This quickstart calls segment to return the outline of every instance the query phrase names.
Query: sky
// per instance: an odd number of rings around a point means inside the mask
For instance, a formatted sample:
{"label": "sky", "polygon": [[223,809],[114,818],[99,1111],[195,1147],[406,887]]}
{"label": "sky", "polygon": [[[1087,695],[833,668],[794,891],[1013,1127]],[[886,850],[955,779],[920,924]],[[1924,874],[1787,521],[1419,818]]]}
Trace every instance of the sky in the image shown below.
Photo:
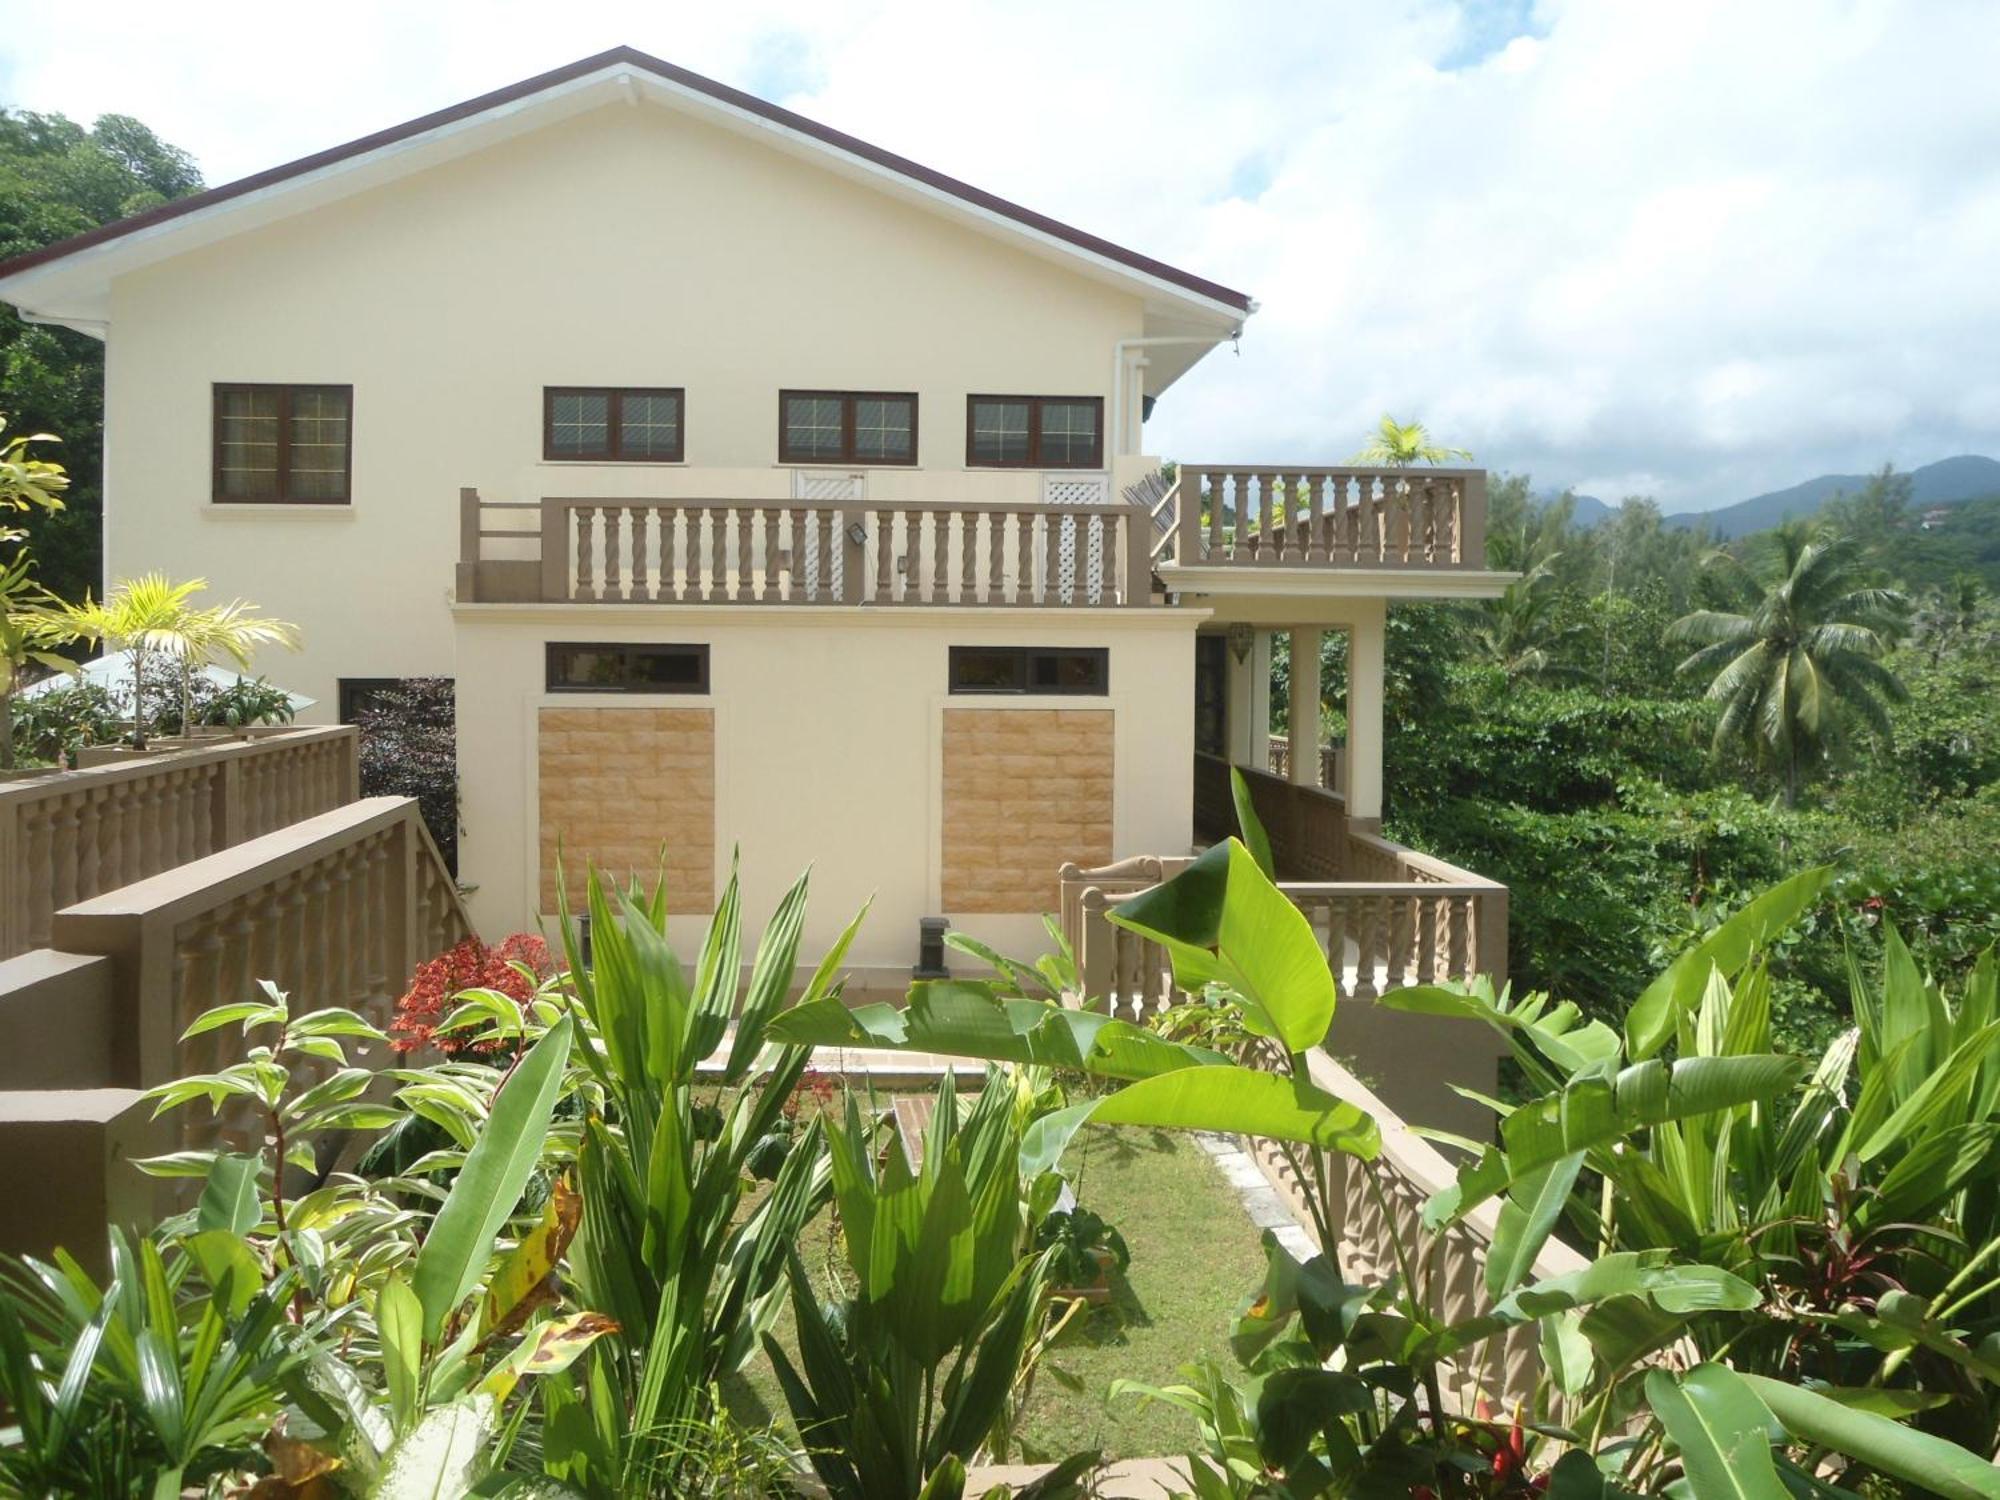
{"label": "sky", "polygon": [[1647,493],[1669,511],[1707,508],[1815,475],[2000,450],[2000,0],[1144,0],[1006,0],[817,0],[812,4],[352,0],[338,7],[249,3],[0,0],[0,103],[89,119],[106,110],[134,115],[195,156],[211,184],[258,170],[625,42],[1257,297],[1238,352],[1221,349],[1165,395],[1148,430],[1148,450],[1193,461],[1340,462],[1384,413],[1418,420],[1489,467],[1608,499]]}

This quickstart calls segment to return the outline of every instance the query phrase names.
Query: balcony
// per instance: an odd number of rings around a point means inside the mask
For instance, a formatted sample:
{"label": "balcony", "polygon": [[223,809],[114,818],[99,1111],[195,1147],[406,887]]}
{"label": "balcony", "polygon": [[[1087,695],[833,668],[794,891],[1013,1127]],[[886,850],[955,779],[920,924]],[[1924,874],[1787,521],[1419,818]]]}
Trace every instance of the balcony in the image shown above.
{"label": "balcony", "polygon": [[494,502],[461,491],[461,552],[456,591],[460,602],[593,604],[1125,608],[1157,603],[1150,554],[1154,526],[1144,508],[1128,503],[549,498],[536,502]]}
{"label": "balcony", "polygon": [[492,501],[462,489],[457,598],[466,603],[642,604],[1123,608],[1164,605],[1173,593],[1312,591],[1337,577],[1376,591],[1498,592],[1484,566],[1485,474],[1482,470],[1187,466],[1171,482],[1156,474],[1111,499],[976,500],[924,499],[554,497],[528,501]]}

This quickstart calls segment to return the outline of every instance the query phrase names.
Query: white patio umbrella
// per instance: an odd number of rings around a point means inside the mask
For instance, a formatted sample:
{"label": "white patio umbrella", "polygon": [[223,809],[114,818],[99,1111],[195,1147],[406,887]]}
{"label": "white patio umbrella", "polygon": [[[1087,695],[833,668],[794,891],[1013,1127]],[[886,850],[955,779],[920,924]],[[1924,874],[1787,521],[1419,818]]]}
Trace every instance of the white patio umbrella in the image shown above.
{"label": "white patio umbrella", "polygon": [[[76,674],[60,673],[23,688],[17,696],[31,698],[72,685],[80,680],[95,683],[115,697],[129,702],[133,692],[132,664],[129,652],[120,652],[86,662]],[[225,690],[241,682],[255,680],[250,674],[211,664],[201,668],[201,674],[219,689]],[[148,674],[148,681],[178,682],[178,665],[170,666],[156,660]],[[315,705],[315,699],[286,690],[286,695],[294,713]]]}

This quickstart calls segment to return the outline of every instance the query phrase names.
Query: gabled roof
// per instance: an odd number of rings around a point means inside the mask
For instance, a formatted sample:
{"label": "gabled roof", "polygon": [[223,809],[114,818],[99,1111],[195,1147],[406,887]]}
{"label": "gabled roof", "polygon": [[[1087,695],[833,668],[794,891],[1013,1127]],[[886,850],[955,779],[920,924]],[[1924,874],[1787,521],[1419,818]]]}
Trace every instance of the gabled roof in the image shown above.
{"label": "gabled roof", "polygon": [[748,94],[628,47],[619,47],[419,118],[101,227],[0,263],[0,298],[54,321],[101,322],[112,276],[402,176],[619,98],[636,104],[643,96],[696,114],[1007,239],[1139,292],[1169,332],[1214,331],[1220,339],[1255,308],[1247,295],[1055,220]]}

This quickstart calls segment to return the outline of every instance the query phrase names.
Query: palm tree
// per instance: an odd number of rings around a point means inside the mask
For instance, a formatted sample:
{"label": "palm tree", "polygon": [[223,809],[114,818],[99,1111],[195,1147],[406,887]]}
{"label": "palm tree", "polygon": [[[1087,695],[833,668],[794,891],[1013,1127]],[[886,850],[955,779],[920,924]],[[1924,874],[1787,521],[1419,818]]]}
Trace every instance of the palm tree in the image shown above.
{"label": "palm tree", "polygon": [[134,745],[145,747],[146,725],[144,698],[148,659],[155,654],[178,655],[183,628],[192,611],[188,600],[208,586],[204,578],[174,584],[162,574],[152,573],[118,583],[101,603],[87,594],[81,604],[66,604],[45,622],[40,633],[45,641],[88,641],[99,644],[107,654],[121,651],[128,654],[132,665]]}
{"label": "palm tree", "polygon": [[1473,455],[1467,450],[1433,444],[1423,423],[1398,424],[1390,415],[1384,414],[1372,439],[1349,461],[1352,465],[1374,467],[1408,467],[1470,461]]}
{"label": "palm tree", "polygon": [[1986,593],[1983,581],[1975,574],[1958,573],[1947,587],[1932,589],[1917,611],[1913,633],[1915,641],[1927,648],[1931,665],[1936,667],[1946,651],[1969,642],[1979,626]]}
{"label": "palm tree", "polygon": [[1712,747],[1718,756],[1733,743],[1747,744],[1753,755],[1782,768],[1785,806],[1795,805],[1803,776],[1855,717],[1886,741],[1891,730],[1883,700],[1907,697],[1901,681],[1883,663],[1889,634],[1907,613],[1903,594],[1871,583],[1852,538],[1797,523],[1776,528],[1742,559],[1720,552],[1710,560],[1736,573],[1747,596],[1747,613],[1696,610],[1670,625],[1666,637],[1699,646],[1677,669],[1686,674],[1713,674],[1705,696],[1723,705]]}
{"label": "palm tree", "polygon": [[211,609],[197,609],[190,601],[208,586],[204,578],[175,583],[157,572],[119,583],[101,604],[87,596],[81,605],[64,605],[52,615],[41,631],[44,639],[88,640],[101,643],[106,652],[125,651],[132,661],[134,742],[143,748],[147,729],[145,699],[148,666],[155,658],[165,658],[177,673],[182,703],[184,733],[191,729],[193,676],[203,667],[223,655],[247,670],[256,647],[266,644],[298,645],[295,625],[257,614],[255,607],[239,599]]}
{"label": "palm tree", "polygon": [[1576,667],[1561,660],[1561,649],[1581,634],[1581,624],[1558,625],[1553,611],[1561,598],[1551,570],[1560,553],[1547,556],[1507,586],[1500,596],[1487,602],[1473,620],[1468,631],[1476,655],[1501,668],[1509,682],[1531,678],[1553,679],[1576,676]]}
{"label": "palm tree", "polygon": [[241,671],[248,671],[257,647],[276,644],[297,651],[299,634],[292,623],[258,614],[256,606],[239,599],[211,609],[190,611],[170,652],[179,664],[183,734],[193,734],[193,683],[198,670],[224,656]]}

